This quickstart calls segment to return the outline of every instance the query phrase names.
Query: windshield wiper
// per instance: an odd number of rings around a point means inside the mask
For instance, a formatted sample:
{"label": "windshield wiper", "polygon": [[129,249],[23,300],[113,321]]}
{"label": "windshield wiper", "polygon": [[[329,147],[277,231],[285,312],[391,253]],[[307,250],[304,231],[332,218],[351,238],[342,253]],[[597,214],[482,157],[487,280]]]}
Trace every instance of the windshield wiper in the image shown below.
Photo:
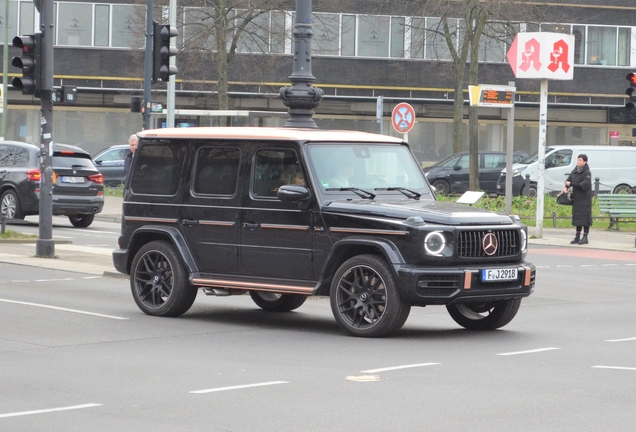
{"label": "windshield wiper", "polygon": [[403,187],[391,187],[387,188],[376,188],[373,190],[380,191],[398,191],[402,193],[409,198],[418,199],[421,197],[421,194],[419,193]]}
{"label": "windshield wiper", "polygon": [[343,187],[339,188],[328,188],[324,190],[329,191],[349,191],[353,192],[359,196],[363,198],[367,198],[372,200],[374,199],[376,195],[370,192],[354,187]]}

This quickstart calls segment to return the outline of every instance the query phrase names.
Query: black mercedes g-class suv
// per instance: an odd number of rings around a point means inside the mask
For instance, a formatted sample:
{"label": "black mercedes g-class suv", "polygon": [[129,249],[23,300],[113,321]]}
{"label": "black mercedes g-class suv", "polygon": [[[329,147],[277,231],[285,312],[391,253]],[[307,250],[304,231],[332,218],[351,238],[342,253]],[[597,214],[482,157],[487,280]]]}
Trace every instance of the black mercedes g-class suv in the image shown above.
{"label": "black mercedes g-class suv", "polygon": [[160,316],[179,316],[192,306],[199,288],[209,295],[249,294],[258,307],[272,311],[291,311],[301,306],[309,295],[329,296],[334,317],[343,329],[354,336],[378,337],[395,333],[404,325],[412,306],[445,305],[452,318],[464,328],[488,330],[503,327],[515,317],[522,298],[531,294],[535,281],[535,266],[524,261],[527,250],[527,228],[516,218],[466,206],[437,201],[408,145],[398,138],[351,131],[306,130],[289,128],[236,128],[150,129],[139,134],[140,139],[132,165],[130,186],[124,192],[122,231],[113,258],[116,270],[129,275],[133,299],[145,314]]}

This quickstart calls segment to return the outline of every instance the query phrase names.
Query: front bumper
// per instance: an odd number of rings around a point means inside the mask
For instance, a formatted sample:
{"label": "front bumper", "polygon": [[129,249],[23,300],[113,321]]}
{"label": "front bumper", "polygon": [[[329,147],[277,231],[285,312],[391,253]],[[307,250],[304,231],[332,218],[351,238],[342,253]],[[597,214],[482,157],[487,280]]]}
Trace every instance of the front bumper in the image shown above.
{"label": "front bumper", "polygon": [[[458,267],[448,268],[440,267],[430,268],[407,266],[401,266],[397,268],[397,282],[403,297],[413,304],[421,306],[460,303],[492,301],[526,297],[530,295],[534,289],[536,272],[535,266],[530,263],[525,262],[518,264]],[[517,280],[486,282],[481,281],[481,271],[489,268],[506,269],[517,268]]]}
{"label": "front bumper", "polygon": [[[525,179],[520,175],[516,175],[518,176],[513,176],[512,180],[512,192],[513,196],[517,196],[521,194],[521,191],[525,183]],[[497,195],[505,195],[505,185],[506,177],[502,175],[498,180],[497,187]]]}

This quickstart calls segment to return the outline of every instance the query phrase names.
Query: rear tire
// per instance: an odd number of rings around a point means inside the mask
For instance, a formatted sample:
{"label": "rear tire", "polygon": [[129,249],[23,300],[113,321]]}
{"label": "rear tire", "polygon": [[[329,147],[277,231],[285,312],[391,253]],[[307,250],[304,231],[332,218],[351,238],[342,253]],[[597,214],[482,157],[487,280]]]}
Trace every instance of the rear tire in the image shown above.
{"label": "rear tire", "polygon": [[74,227],[81,228],[85,228],[91,225],[94,219],[94,214],[82,214],[80,215],[68,216],[69,220]]}
{"label": "rear tire", "polygon": [[436,190],[438,194],[443,195],[447,195],[450,193],[451,187],[450,189],[450,184],[444,180],[437,180],[432,183],[432,185]]}
{"label": "rear tire", "polygon": [[472,303],[447,305],[446,307],[450,315],[455,322],[465,328],[471,330],[493,330],[505,326],[514,318],[518,311],[521,303],[521,299],[513,299],[484,303]]}
{"label": "rear tire", "polygon": [[248,291],[255,304],[265,310],[275,312],[288,312],[299,308],[307,299],[307,295],[285,294],[281,294],[258,291]]}
{"label": "rear tire", "polygon": [[190,284],[187,271],[179,255],[170,244],[164,241],[153,241],[143,246],[137,253],[133,261],[130,276],[130,282],[133,298],[140,309],[146,314],[155,316],[172,317],[181,315],[190,309],[199,290]]}
{"label": "rear tire", "polygon": [[633,194],[634,192],[632,188],[628,185],[626,184],[622,184],[615,187],[612,193],[615,194]]}
{"label": "rear tire", "polygon": [[7,219],[24,219],[25,215],[21,209],[19,200],[15,191],[11,190],[6,190],[2,195],[0,199],[0,216],[4,213]]}

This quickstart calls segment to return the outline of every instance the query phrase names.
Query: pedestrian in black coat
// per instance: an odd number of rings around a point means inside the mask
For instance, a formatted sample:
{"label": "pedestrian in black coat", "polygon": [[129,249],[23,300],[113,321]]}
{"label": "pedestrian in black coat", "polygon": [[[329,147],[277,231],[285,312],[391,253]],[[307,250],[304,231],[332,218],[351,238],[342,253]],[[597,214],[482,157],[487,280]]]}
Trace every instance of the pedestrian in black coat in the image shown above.
{"label": "pedestrian in black coat", "polygon": [[[573,205],[572,208],[572,225],[576,227],[576,233],[575,237],[570,244],[589,244],[588,237],[589,229],[592,224],[592,176],[591,171],[587,163],[589,158],[584,153],[577,156],[577,163],[575,168],[569,175],[565,183],[564,193],[568,193],[568,188],[571,188]],[[583,229],[583,237],[580,236]]]}
{"label": "pedestrian in black coat", "polygon": [[129,151],[126,155],[124,161],[124,183],[125,187],[129,187],[129,174],[132,161],[138,140],[137,134],[134,134],[129,137]]}

